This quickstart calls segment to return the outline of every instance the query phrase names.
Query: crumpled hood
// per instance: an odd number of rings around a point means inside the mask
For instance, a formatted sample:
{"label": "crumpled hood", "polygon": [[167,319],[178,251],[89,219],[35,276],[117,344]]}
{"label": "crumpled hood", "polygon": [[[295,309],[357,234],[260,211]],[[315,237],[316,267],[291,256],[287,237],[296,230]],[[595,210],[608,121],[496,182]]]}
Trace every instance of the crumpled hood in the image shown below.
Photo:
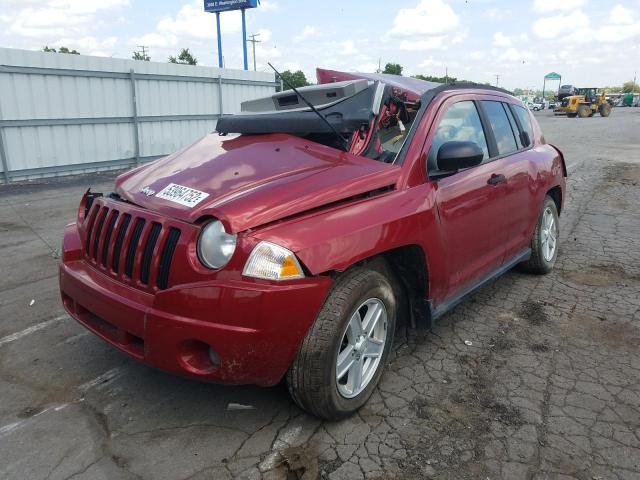
{"label": "crumpled hood", "polygon": [[[400,167],[360,157],[286,134],[243,136],[232,138],[210,134],[195,144],[167,157],[120,175],[116,181],[116,192],[123,198],[143,207],[177,219],[193,222],[204,216],[219,218],[230,232],[238,232],[373,190],[395,184],[400,174]],[[209,194],[195,206],[186,206],[156,196],[171,183],[197,190]]]}

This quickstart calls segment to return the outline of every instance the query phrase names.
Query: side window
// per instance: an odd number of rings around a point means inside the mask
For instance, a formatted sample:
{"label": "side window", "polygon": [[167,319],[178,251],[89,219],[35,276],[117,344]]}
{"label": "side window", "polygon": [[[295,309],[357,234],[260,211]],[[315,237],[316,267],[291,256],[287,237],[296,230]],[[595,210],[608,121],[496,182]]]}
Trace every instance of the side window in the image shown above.
{"label": "side window", "polygon": [[476,143],[484,152],[484,157],[483,161],[489,158],[487,143],[481,121],[475,105],[473,101],[461,101],[450,106],[441,119],[429,151],[428,158],[428,163],[429,167],[435,170],[438,150],[445,143],[449,141],[468,141]]}
{"label": "side window", "polygon": [[518,125],[507,103],[503,103],[503,107],[508,117],[511,128],[516,140],[518,149],[521,149],[525,147],[522,142],[519,129],[518,130]]}
{"label": "side window", "polygon": [[507,115],[501,102],[495,101],[481,101],[482,104],[487,114],[488,119],[495,137],[499,155],[509,154],[518,150],[514,134]]}
{"label": "side window", "polygon": [[527,133],[531,143],[533,141],[533,131],[529,114],[525,109],[519,106],[515,105],[511,105],[512,110],[514,111],[517,116],[523,131]]}

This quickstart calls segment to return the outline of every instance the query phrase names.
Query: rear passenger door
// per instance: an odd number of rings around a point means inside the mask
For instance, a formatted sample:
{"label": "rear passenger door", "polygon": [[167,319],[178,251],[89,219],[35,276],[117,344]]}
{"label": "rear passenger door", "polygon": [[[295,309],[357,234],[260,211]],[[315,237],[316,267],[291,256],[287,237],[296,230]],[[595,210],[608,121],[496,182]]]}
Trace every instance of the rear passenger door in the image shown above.
{"label": "rear passenger door", "polygon": [[[505,178],[505,227],[507,234],[505,242],[505,262],[522,253],[529,245],[531,234],[531,203],[533,195],[531,188],[530,166],[531,146],[533,136],[528,109],[497,100],[482,100],[480,104],[485,117],[491,128],[495,142],[495,160]],[[520,132],[526,132],[525,136]]]}

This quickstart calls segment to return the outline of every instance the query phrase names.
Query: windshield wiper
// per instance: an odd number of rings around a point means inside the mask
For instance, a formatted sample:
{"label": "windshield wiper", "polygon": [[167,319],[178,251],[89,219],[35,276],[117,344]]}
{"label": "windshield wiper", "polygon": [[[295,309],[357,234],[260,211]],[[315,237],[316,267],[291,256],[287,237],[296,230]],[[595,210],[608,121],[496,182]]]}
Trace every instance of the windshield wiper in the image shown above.
{"label": "windshield wiper", "polygon": [[314,107],[312,103],[307,100],[294,86],[275,69],[272,64],[268,62],[268,64],[274,71],[286,86],[290,89],[294,91],[298,97],[302,99],[313,112],[320,117],[323,121],[335,135],[341,145],[343,150],[348,151],[348,142],[320,112]]}

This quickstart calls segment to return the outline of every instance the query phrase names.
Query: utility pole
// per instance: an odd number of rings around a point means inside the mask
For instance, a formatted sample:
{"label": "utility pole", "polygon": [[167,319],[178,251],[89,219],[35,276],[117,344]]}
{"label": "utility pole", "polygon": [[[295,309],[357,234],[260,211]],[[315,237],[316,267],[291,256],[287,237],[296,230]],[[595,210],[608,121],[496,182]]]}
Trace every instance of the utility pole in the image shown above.
{"label": "utility pole", "polygon": [[449,67],[445,66],[445,83],[447,84],[449,83],[448,78],[448,68]]}
{"label": "utility pole", "polygon": [[260,33],[256,33],[258,34],[253,34],[249,36],[251,38],[246,41],[252,43],[253,57],[254,71],[256,71],[256,52],[255,47],[256,49],[256,43],[261,43],[261,41],[260,40],[256,40],[256,37],[260,35]]}
{"label": "utility pole", "polygon": [[495,75],[496,79],[496,87],[500,86],[499,85],[499,81],[500,75],[498,74]]}
{"label": "utility pole", "polygon": [[382,72],[381,65],[381,57],[379,57],[378,68],[376,72],[376,73],[380,73]]}
{"label": "utility pole", "polygon": [[148,51],[149,47],[147,46],[142,45],[137,47],[141,49],[141,50],[133,53],[139,54],[143,60],[150,60],[150,57],[148,57]]}

